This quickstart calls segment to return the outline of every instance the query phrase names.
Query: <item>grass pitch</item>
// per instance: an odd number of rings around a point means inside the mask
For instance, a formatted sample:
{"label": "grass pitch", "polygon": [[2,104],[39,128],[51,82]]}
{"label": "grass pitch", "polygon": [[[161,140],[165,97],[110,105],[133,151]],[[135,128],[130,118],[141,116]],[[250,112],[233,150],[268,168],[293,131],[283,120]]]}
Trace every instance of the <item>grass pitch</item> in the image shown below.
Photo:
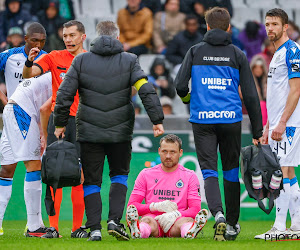
{"label": "grass pitch", "polygon": [[132,250],[135,249],[139,250],[144,249],[163,249],[161,250],[171,249],[175,250],[182,249],[234,249],[251,249],[255,250],[270,249],[299,249],[300,245],[300,241],[265,242],[264,240],[254,240],[254,236],[270,229],[272,222],[270,221],[248,221],[240,222],[241,226],[241,232],[236,241],[232,242],[217,242],[213,241],[213,221],[209,221],[203,230],[203,234],[199,234],[195,240],[189,240],[178,238],[155,238],[136,240],[131,240],[127,242],[122,241],[118,241],[107,233],[106,228],[106,223],[102,223],[104,229],[102,231],[102,242],[89,242],[85,239],[72,239],[70,236],[71,221],[60,221],[60,232],[63,237],[59,239],[51,239],[29,238],[24,237],[23,233],[26,222],[24,221],[4,221],[3,225],[4,231],[4,235],[0,236],[0,249],[5,249],[9,250],[16,249],[31,249],[29,250],[42,249],[54,250],[63,249],[70,249],[74,250],[79,249],[128,249]]}

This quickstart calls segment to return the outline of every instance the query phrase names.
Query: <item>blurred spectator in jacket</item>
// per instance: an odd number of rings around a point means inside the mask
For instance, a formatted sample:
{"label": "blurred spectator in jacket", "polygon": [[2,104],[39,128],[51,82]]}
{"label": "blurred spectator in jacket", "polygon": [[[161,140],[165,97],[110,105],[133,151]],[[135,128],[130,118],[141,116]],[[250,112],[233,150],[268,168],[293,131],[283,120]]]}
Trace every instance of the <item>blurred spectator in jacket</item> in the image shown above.
{"label": "blurred spectator in jacket", "polygon": [[142,0],[142,4],[145,8],[146,7],[152,11],[153,15],[158,12],[162,10],[162,7],[161,0]]}
{"label": "blurred spectator in jacket", "polygon": [[56,33],[50,35],[48,39],[48,44],[49,52],[53,50],[64,50],[66,48],[63,39],[63,26],[64,22],[61,22],[56,28]]}
{"label": "blurred spectator in jacket", "polygon": [[126,8],[121,9],[118,13],[117,23],[120,29],[120,42],[123,43],[124,51],[133,53],[137,55],[146,54],[151,46],[151,41],[153,30],[153,21],[152,12],[141,4],[141,0],[127,0],[128,4]]}
{"label": "blurred spectator in jacket", "polygon": [[207,30],[205,18],[205,12],[208,8],[207,5],[207,1],[205,0],[195,0],[194,6],[194,10],[196,17],[197,15],[198,21],[198,31],[204,36]]}
{"label": "blurred spectator in jacket", "polygon": [[5,0],[0,0],[0,11],[4,11],[5,9]]}
{"label": "blurred spectator in jacket", "polygon": [[194,13],[193,8],[193,7],[195,0],[180,0],[180,12],[187,14],[192,14]]}
{"label": "blurred spectator in jacket", "polygon": [[198,21],[196,16],[192,14],[186,17],[185,21],[186,29],[183,31],[177,34],[174,38],[169,44],[167,48],[166,56],[167,60],[171,62],[172,64],[177,65],[181,64],[184,58],[186,53],[189,49],[189,48],[198,43],[202,41],[203,37],[203,35],[202,34],[198,32]]}
{"label": "blurred spectator in jacket", "polygon": [[[59,16],[65,19],[67,21],[76,19],[75,18],[74,12],[73,1],[71,0],[58,0],[59,4]],[[34,15],[35,15],[40,12],[40,11],[45,9],[45,6],[48,6],[50,0],[29,0],[32,2],[31,7],[31,14]]]}
{"label": "blurred spectator in jacket", "polygon": [[252,59],[250,63],[250,66],[253,76],[257,90],[258,95],[260,100],[261,111],[262,111],[263,124],[264,126],[267,122],[267,113],[266,102],[267,82],[268,72],[266,63],[264,59],[261,55],[255,55]]}
{"label": "blurred spectator in jacket", "polygon": [[150,75],[155,79],[157,91],[159,96],[168,96],[168,97],[173,99],[175,97],[176,93],[175,88],[173,84],[173,79],[170,75],[169,71],[166,67],[165,59],[157,57],[154,61],[150,69]]}
{"label": "blurred spectator in jacket", "polygon": [[185,29],[185,25],[184,22],[185,18],[185,14],[179,12],[179,0],[166,0],[165,7],[165,11],[162,11],[155,14],[154,19],[153,41],[156,53],[165,54],[167,45],[174,37],[177,33]]}
{"label": "blurred spectator in jacket", "polygon": [[[45,28],[47,33],[47,37],[49,37],[54,34],[54,36],[57,32],[57,29],[60,25],[66,21],[66,20],[59,16],[59,1],[57,0],[49,0],[47,5],[44,6],[44,10],[43,10],[38,13],[38,17],[39,21]],[[51,51],[49,45],[49,41],[47,38],[44,48],[45,51],[49,52]]]}
{"label": "blurred spectator in jacket", "polygon": [[299,45],[300,41],[300,31],[299,27],[296,24],[296,23],[290,20],[288,23],[289,24],[287,32],[289,38],[294,41],[298,43]]}
{"label": "blurred spectator in jacket", "polygon": [[264,43],[264,50],[258,55],[261,55],[264,59],[266,63],[267,69],[269,68],[269,65],[271,61],[276,50],[274,44],[268,39],[266,39]]}
{"label": "blurred spectator in jacket", "polygon": [[5,3],[6,9],[0,13],[0,49],[5,47],[6,45],[6,38],[8,34],[9,29],[13,27],[19,27],[23,30],[25,23],[31,21],[32,17],[28,11],[24,9],[22,9],[22,0],[6,0]]}
{"label": "blurred spectator in jacket", "polygon": [[243,45],[249,62],[250,62],[253,56],[262,52],[262,46],[267,37],[264,25],[254,21],[248,21],[246,24],[245,29],[239,34],[239,38]]}
{"label": "blurred spectator in jacket", "polygon": [[[18,47],[19,47],[25,44],[24,35],[22,29],[18,27],[13,27],[9,29],[7,39],[7,44],[3,50],[3,51],[11,48]],[[1,49],[0,51],[1,53]]]}
{"label": "blurred spectator in jacket", "polygon": [[233,25],[231,23],[230,28],[230,29],[229,33],[231,34],[232,44],[233,44],[242,50],[244,50],[244,46],[243,45],[239,39],[239,36],[240,30]]}

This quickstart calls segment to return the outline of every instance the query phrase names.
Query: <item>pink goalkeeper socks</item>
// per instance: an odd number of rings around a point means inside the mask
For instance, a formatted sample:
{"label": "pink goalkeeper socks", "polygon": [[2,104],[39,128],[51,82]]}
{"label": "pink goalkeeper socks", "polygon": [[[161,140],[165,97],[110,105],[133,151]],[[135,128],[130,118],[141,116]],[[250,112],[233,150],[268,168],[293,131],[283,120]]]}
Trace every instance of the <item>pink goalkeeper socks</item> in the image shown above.
{"label": "pink goalkeeper socks", "polygon": [[186,222],[188,223],[183,224],[180,229],[181,229],[181,236],[183,239],[189,229],[192,227],[193,223],[191,222]]}
{"label": "pink goalkeeper socks", "polygon": [[149,238],[149,237],[151,233],[151,229],[150,225],[144,222],[140,222],[139,227],[140,227],[141,237],[144,238]]}

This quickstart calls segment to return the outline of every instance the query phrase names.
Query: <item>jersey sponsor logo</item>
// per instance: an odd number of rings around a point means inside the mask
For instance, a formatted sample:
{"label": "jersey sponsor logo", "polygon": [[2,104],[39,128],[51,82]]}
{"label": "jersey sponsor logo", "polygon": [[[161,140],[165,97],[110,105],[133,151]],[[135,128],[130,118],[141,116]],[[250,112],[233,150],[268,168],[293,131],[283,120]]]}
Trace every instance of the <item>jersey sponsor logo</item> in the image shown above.
{"label": "jersey sponsor logo", "polygon": [[154,195],[169,196],[175,197],[173,196],[179,196],[181,191],[175,190],[168,190],[158,189],[154,189],[153,192]]}
{"label": "jersey sponsor logo", "polygon": [[178,188],[182,188],[184,185],[183,181],[180,179],[176,182],[175,186]]}
{"label": "jersey sponsor logo", "polygon": [[226,90],[226,86],[231,86],[232,82],[232,79],[220,78],[202,78],[201,81],[203,85],[208,85],[208,89],[215,89]]}
{"label": "jersey sponsor logo", "polygon": [[59,76],[61,80],[64,80],[66,73],[62,72],[62,74],[61,72]]}
{"label": "jersey sponsor logo", "polygon": [[23,87],[27,87],[31,85],[31,81],[29,80],[25,80],[23,83]]}
{"label": "jersey sponsor logo", "polygon": [[220,118],[224,118],[231,119],[235,118],[236,114],[235,111],[200,111],[199,114],[198,119],[207,119]]}
{"label": "jersey sponsor logo", "polygon": [[204,56],[203,59],[205,61],[218,61],[223,62],[221,61],[228,62],[230,61],[230,57],[216,57],[208,56]]}
{"label": "jersey sponsor logo", "polygon": [[292,73],[293,72],[300,72],[299,64],[291,64]]}
{"label": "jersey sponsor logo", "polygon": [[293,58],[295,59],[290,59],[289,61],[291,64],[296,63],[300,63],[300,59],[297,59]]}

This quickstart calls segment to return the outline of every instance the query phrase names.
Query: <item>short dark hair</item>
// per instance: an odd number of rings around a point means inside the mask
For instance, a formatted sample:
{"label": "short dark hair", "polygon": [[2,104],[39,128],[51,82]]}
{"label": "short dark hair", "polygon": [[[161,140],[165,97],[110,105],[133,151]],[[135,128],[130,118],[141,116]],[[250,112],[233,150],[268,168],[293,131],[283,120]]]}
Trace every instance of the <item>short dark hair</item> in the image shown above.
{"label": "short dark hair", "polygon": [[274,8],[270,10],[266,13],[265,17],[269,16],[270,17],[279,17],[281,20],[283,25],[288,24],[288,17],[287,13],[283,10],[279,8]]}
{"label": "short dark hair", "polygon": [[185,19],[185,23],[186,23],[190,20],[196,20],[198,23],[198,19],[196,15],[192,14],[188,14]]}
{"label": "short dark hair", "polygon": [[177,135],[173,134],[169,134],[165,136],[160,139],[160,147],[163,141],[164,141],[168,143],[177,143],[179,147],[179,150],[181,150],[182,146],[182,141]]}
{"label": "short dark hair", "polygon": [[44,27],[39,23],[38,22],[34,22],[30,24],[27,29],[26,34],[28,36],[32,35],[33,33],[37,33],[44,34],[46,37],[46,31]]}
{"label": "short dark hair", "polygon": [[118,36],[119,38],[120,32],[117,24],[112,21],[102,21],[97,24],[96,29],[99,36],[105,35],[110,36],[116,39]]}
{"label": "short dark hair", "polygon": [[78,31],[84,34],[85,34],[85,29],[84,25],[80,22],[75,20],[71,20],[63,24],[63,28],[68,28],[72,26],[76,26]]}
{"label": "short dark hair", "polygon": [[213,29],[217,28],[222,30],[227,31],[228,28],[230,23],[230,15],[227,9],[218,7],[216,7],[209,9],[205,14],[205,18],[206,22],[211,29]]}

